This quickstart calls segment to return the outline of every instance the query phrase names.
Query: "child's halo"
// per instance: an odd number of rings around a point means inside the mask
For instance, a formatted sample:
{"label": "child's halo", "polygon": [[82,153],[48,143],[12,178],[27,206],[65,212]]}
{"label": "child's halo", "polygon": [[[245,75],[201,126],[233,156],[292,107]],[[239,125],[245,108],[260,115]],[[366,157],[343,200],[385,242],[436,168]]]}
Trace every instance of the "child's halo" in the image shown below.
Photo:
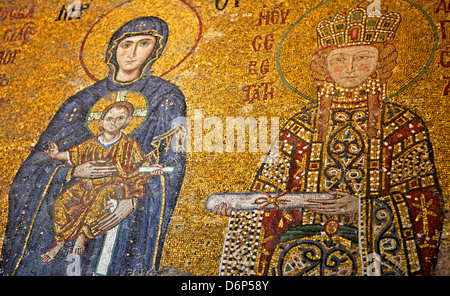
{"label": "child's halo", "polygon": [[126,134],[130,134],[142,124],[146,119],[148,115],[148,103],[146,98],[141,94],[135,91],[123,90],[109,93],[95,103],[88,113],[85,124],[88,130],[94,135],[99,135],[101,132],[99,128],[99,122],[98,122],[103,111],[106,107],[116,102],[124,101],[128,101],[129,103],[133,104],[134,108],[133,118],[130,123],[123,131]]}

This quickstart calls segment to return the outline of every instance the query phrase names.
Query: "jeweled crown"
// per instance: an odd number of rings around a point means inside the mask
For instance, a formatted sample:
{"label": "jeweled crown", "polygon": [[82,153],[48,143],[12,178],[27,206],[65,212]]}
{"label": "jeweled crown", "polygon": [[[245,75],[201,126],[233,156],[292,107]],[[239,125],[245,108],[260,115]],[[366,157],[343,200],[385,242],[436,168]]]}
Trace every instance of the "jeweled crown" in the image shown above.
{"label": "jeweled crown", "polygon": [[335,45],[340,46],[362,44],[367,44],[378,41],[393,40],[401,20],[400,13],[392,12],[382,15],[381,13],[376,15],[371,15],[367,13],[366,9],[357,6],[344,15],[338,13],[331,19],[327,19],[320,22],[317,27],[318,45],[319,47]]}

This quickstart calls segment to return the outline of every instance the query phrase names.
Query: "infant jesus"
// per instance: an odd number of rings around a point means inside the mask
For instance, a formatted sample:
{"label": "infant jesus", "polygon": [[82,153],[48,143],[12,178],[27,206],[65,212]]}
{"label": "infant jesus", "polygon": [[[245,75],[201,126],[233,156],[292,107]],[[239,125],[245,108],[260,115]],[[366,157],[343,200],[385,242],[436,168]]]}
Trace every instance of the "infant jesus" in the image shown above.
{"label": "infant jesus", "polygon": [[[56,143],[50,142],[49,147],[45,152],[51,159],[64,161],[69,165],[74,167],[87,162],[103,163],[108,166],[115,165],[118,171],[110,176],[98,178],[78,178],[76,183],[57,197],[54,203],[52,222],[52,228],[54,241],[52,247],[41,256],[43,264],[52,262],[67,240],[76,239],[72,252],[78,255],[84,251],[86,239],[92,239],[104,233],[98,229],[98,222],[110,214],[111,203],[124,199],[130,199],[144,196],[145,190],[145,185],[151,176],[163,174],[162,166],[158,164],[150,164],[140,148],[138,142],[133,138],[121,132],[130,123],[134,110],[133,105],[126,101],[111,104],[103,110],[99,121],[101,134],[65,151],[60,151]],[[156,169],[146,174],[138,172],[140,167],[150,165]]]}

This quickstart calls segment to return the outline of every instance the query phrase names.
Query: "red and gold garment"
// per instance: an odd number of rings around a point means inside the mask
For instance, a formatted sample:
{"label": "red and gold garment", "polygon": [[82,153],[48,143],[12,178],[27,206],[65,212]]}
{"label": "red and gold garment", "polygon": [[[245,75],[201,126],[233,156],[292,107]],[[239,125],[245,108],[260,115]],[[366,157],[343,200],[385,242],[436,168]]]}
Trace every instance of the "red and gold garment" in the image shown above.
{"label": "red and gold garment", "polygon": [[97,236],[102,233],[93,227],[96,223],[109,213],[105,208],[111,199],[118,200],[129,198],[142,197],[145,191],[144,187],[150,176],[138,172],[139,167],[148,161],[135,139],[123,134],[119,140],[112,145],[106,146],[101,144],[97,137],[86,141],[68,150],[71,165],[76,166],[90,161],[105,160],[110,164],[116,165],[118,173],[109,177],[94,179],[78,179],[78,182],[56,198],[54,207],[53,232],[56,241],[70,240],[83,231],[89,239]]}

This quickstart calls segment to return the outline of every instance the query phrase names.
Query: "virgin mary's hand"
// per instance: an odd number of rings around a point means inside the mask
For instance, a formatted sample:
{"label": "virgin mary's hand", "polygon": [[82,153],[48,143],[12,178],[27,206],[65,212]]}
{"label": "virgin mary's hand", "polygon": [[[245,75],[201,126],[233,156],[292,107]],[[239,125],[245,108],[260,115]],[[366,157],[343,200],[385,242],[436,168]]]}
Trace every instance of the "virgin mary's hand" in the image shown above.
{"label": "virgin mary's hand", "polygon": [[359,207],[359,197],[344,192],[338,191],[331,191],[327,193],[336,196],[332,198],[312,199],[308,200],[308,203],[304,205],[312,211],[320,214],[337,215],[351,214],[358,213]]}
{"label": "virgin mary's hand", "polygon": [[[132,199],[124,199],[119,201],[115,210],[110,214],[98,222],[97,227],[93,226],[96,228],[100,231],[106,231],[114,227],[118,224],[127,216],[133,211],[133,204]],[[108,210],[109,208],[115,206],[111,204],[104,209]]]}
{"label": "virgin mary's hand", "polygon": [[98,178],[107,177],[117,172],[117,169],[115,165],[111,165],[104,161],[98,160],[96,161],[90,161],[82,164],[75,167],[73,175],[77,178]]}

